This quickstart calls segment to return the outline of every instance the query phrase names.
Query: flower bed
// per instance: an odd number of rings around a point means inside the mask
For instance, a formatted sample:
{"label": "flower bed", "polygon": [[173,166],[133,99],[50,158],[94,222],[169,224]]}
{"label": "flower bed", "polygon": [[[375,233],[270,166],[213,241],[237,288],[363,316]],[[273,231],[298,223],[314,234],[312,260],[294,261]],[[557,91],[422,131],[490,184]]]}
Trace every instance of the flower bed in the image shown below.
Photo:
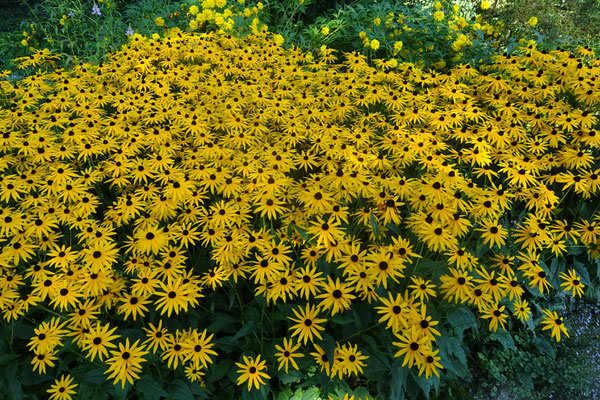
{"label": "flower bed", "polygon": [[[240,39],[218,34],[197,35],[173,31],[165,39],[136,36],[106,63],[37,74],[12,84],[1,80],[0,143],[3,170],[0,184],[2,252],[0,306],[11,340],[2,339],[2,348],[13,366],[43,374],[35,385],[71,372],[48,389],[59,399],[59,388],[76,389],[81,397],[123,393],[133,385],[146,397],[165,395],[262,396],[297,381],[354,394],[369,393],[391,398],[433,389],[441,373],[465,376],[464,332],[486,333],[510,349],[514,330],[546,330],[557,340],[569,335],[562,317],[552,310],[530,308],[551,291],[564,290],[577,297],[595,283],[600,247],[597,109],[599,100],[598,75],[600,64],[590,50],[539,52],[532,43],[514,55],[494,56],[495,63],[478,71],[464,64],[445,74],[425,72],[409,64],[369,66],[362,55],[347,53],[339,63],[333,51],[325,48],[314,63],[298,50],[285,50],[266,33]],[[24,66],[53,63],[51,54],[40,52],[21,60]],[[22,389],[18,378],[8,386],[12,394]]]}

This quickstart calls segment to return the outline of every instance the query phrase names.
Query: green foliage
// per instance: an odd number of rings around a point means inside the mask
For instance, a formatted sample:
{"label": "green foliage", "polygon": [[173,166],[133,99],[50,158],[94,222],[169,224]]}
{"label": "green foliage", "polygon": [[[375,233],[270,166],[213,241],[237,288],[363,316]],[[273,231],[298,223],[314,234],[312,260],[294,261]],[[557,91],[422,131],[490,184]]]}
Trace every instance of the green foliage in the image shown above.
{"label": "green foliage", "polygon": [[[553,301],[555,307],[563,307],[567,309],[573,321],[583,324],[572,334],[570,339],[556,343],[541,336],[530,337],[522,331],[509,336],[496,333],[483,337],[479,340],[473,339],[467,341],[473,352],[468,356],[469,383],[470,390],[464,388],[465,380],[443,379],[438,398],[473,399],[506,398],[514,399],[583,398],[595,398],[598,394],[594,383],[600,375],[597,362],[599,346],[597,339],[600,334],[600,321],[599,308],[596,302],[578,304],[556,296]],[[500,337],[511,337],[511,341],[507,342]]]}
{"label": "green foliage", "polygon": [[575,41],[581,44],[591,46],[598,46],[600,34],[600,3],[596,0],[572,0],[568,1],[556,0],[496,0],[491,2],[491,8],[485,12],[492,18],[502,21],[505,28],[502,34],[502,40],[507,42],[512,38],[517,38],[528,34],[529,30],[527,23],[528,19],[533,16],[537,17],[539,21],[535,28],[545,37],[547,41],[554,44]]}
{"label": "green foliage", "polygon": [[116,3],[110,1],[94,2],[83,0],[63,0],[61,1],[41,1],[31,8],[32,20],[24,23],[22,27],[28,32],[28,45],[38,48],[47,47],[55,53],[66,56],[67,65],[72,57],[78,57],[87,61],[96,62],[104,58],[107,53],[117,50],[126,39],[125,31],[126,25],[122,19]]}

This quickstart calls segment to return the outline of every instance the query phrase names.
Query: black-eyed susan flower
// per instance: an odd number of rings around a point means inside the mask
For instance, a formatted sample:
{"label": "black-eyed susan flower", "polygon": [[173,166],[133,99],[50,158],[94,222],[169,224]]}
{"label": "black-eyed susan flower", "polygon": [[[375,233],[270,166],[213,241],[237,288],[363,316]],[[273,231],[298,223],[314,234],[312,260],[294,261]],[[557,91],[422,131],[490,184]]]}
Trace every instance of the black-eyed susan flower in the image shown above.
{"label": "black-eyed susan flower", "polygon": [[64,329],[66,322],[61,322],[59,318],[54,317],[48,322],[42,322],[34,331],[35,336],[33,336],[27,345],[33,352],[44,353],[53,351],[60,344],[62,339],[68,332],[68,331]]}
{"label": "black-eyed susan flower", "polygon": [[319,308],[326,310],[331,310],[331,315],[334,315],[339,312],[342,312],[349,308],[352,300],[356,298],[356,296],[352,294],[348,285],[336,278],[335,282],[331,277],[328,277],[328,282],[323,284],[322,293],[314,297],[320,299]]}
{"label": "black-eyed susan flower", "polygon": [[569,337],[567,330],[563,322],[563,318],[558,316],[556,312],[553,312],[549,310],[542,310],[545,315],[541,322],[543,326],[542,330],[551,330],[551,337],[556,339],[557,342],[559,342],[561,338],[561,333]]}
{"label": "black-eyed susan flower", "polygon": [[320,291],[323,284],[323,279],[321,275],[315,267],[306,267],[300,269],[296,271],[295,287],[295,291],[302,297],[308,300],[312,296],[316,296]]}
{"label": "black-eyed susan flower", "polygon": [[51,386],[46,392],[50,394],[49,400],[71,400],[73,395],[77,393],[74,389],[79,385],[77,383],[73,383],[73,378],[68,374],[60,376],[60,379],[55,379],[54,383]]}
{"label": "black-eyed susan flower", "polygon": [[560,275],[564,282],[560,285],[565,292],[572,291],[572,296],[574,297],[579,296],[580,298],[583,294],[583,290],[584,286],[581,281],[574,269],[572,269],[567,271],[568,273],[561,272]]}
{"label": "black-eyed susan flower", "polygon": [[300,343],[294,344],[293,339],[283,338],[283,346],[277,345],[275,347],[277,351],[274,355],[276,356],[279,363],[278,370],[284,369],[287,374],[290,362],[294,368],[298,370],[298,366],[294,358],[300,358],[304,356],[303,354],[298,351],[301,345]]}
{"label": "black-eyed susan flower", "polygon": [[434,374],[439,377],[439,370],[444,368],[440,362],[441,358],[442,357],[438,356],[439,350],[430,350],[425,352],[422,363],[419,368],[419,376],[425,372],[426,378],[430,378]]}
{"label": "black-eyed susan flower", "polygon": [[301,308],[293,310],[295,317],[287,317],[296,324],[291,326],[292,336],[298,336],[299,341],[301,341],[305,344],[309,341],[314,344],[314,338],[322,339],[320,332],[326,329],[321,325],[326,322],[326,319],[318,318],[318,308],[313,305],[307,304],[304,309]]}
{"label": "black-eyed susan flower", "polygon": [[112,350],[110,358],[106,360],[108,367],[104,374],[109,374],[108,379],[114,379],[115,384],[121,381],[121,387],[124,387],[126,382],[133,384],[134,379],[140,379],[138,374],[142,371],[141,363],[146,361],[143,356],[148,354],[143,345],[139,345],[139,339],[130,345],[129,338],[127,338],[125,343],[119,343],[118,350]]}
{"label": "black-eyed susan flower", "polygon": [[461,302],[469,298],[469,290],[472,289],[472,283],[473,277],[468,275],[467,271],[460,271],[453,268],[449,268],[450,275],[443,275],[439,278],[442,282],[440,289],[444,296],[444,297],[452,300],[457,303]]}
{"label": "black-eyed susan flower", "polygon": [[109,324],[101,324],[101,322],[97,322],[96,325],[88,328],[88,332],[85,336],[82,342],[82,350],[87,351],[91,361],[93,361],[96,356],[101,360],[108,356],[108,350],[117,346],[112,342],[120,337],[120,335],[115,335],[116,327],[111,328]]}
{"label": "black-eyed susan flower", "polygon": [[162,359],[167,361],[167,367],[170,368],[176,369],[180,362],[182,363],[184,356],[184,352],[183,341],[179,331],[174,335],[168,335],[168,342],[165,349],[161,355]]}
{"label": "black-eyed susan flower", "polygon": [[429,297],[436,297],[435,286],[430,280],[426,280],[420,277],[415,276],[411,276],[412,284],[407,286],[411,291],[411,296],[421,301],[429,300]]}
{"label": "black-eyed susan flower", "polygon": [[408,326],[409,316],[413,306],[411,301],[406,299],[400,294],[398,294],[394,297],[392,293],[388,293],[388,298],[381,297],[379,300],[384,304],[375,308],[381,316],[378,322],[386,322],[386,328],[391,328],[393,332],[398,332],[403,328],[407,328]]}
{"label": "black-eyed susan flower", "polygon": [[55,367],[55,361],[59,360],[56,355],[58,351],[57,350],[53,351],[40,351],[34,352],[33,358],[31,362],[33,366],[33,371],[36,371],[40,374],[46,374],[46,367]]}
{"label": "black-eyed susan flower", "polygon": [[265,379],[270,379],[270,376],[265,372],[266,368],[266,361],[261,359],[260,354],[256,358],[243,356],[243,362],[239,362],[235,364],[241,369],[236,370],[239,375],[237,379],[237,385],[241,385],[247,382],[248,384],[248,391],[252,390],[253,388],[260,389],[260,386],[266,384]]}
{"label": "black-eyed susan flower", "polygon": [[526,300],[516,299],[513,304],[514,310],[514,314],[521,322],[525,322],[529,319],[531,315],[531,311],[527,301]]}
{"label": "black-eyed susan flower", "polygon": [[150,323],[148,324],[148,328],[143,328],[146,334],[147,339],[143,343],[143,345],[146,345],[148,349],[154,353],[159,349],[163,351],[167,348],[169,341],[170,335],[167,329],[162,326],[162,319],[160,319],[157,325]]}
{"label": "black-eyed susan flower", "polygon": [[405,331],[403,334],[397,333],[394,335],[401,341],[397,342],[393,342],[393,345],[400,348],[394,355],[395,358],[404,355],[403,366],[408,365],[409,368],[416,364],[417,366],[421,366],[426,353],[430,350],[431,346],[430,340],[427,336],[419,337],[418,333],[414,329]]}
{"label": "black-eyed susan flower", "polygon": [[216,356],[217,352],[213,348],[215,343],[211,342],[214,334],[207,335],[207,330],[198,331],[193,329],[192,333],[183,344],[184,358],[184,362],[190,360],[191,360],[193,364],[206,368],[212,361],[211,356]]}
{"label": "black-eyed susan flower", "polygon": [[188,306],[190,300],[188,296],[190,293],[188,289],[183,285],[181,279],[180,280],[169,282],[166,284],[160,282],[161,290],[157,293],[158,299],[154,303],[162,315],[167,314],[168,318],[173,313],[178,314],[181,309],[187,310]]}
{"label": "black-eyed susan flower", "polygon": [[340,363],[341,367],[344,372],[344,374],[349,376],[354,375],[358,375],[363,373],[363,369],[366,365],[365,361],[370,357],[362,354],[362,352],[358,350],[358,346],[356,345],[347,344],[340,347],[339,352],[339,356],[342,360]]}
{"label": "black-eyed susan flower", "polygon": [[506,321],[508,316],[504,312],[506,306],[501,306],[497,304],[491,304],[483,310],[483,314],[481,317],[485,319],[489,319],[489,329],[494,332],[498,330],[498,327],[504,328]]}

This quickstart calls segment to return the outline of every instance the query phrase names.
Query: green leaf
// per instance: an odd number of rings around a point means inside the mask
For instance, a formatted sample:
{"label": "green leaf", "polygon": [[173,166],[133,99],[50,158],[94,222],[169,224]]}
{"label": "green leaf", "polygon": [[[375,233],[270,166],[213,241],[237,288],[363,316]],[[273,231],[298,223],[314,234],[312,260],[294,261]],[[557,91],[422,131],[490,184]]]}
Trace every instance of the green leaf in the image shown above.
{"label": "green leaf", "polygon": [[247,383],[245,383],[245,388],[242,392],[242,399],[245,400],[261,400],[266,399],[269,391],[268,388],[269,385],[261,385],[259,389],[255,389],[254,385],[250,391],[247,390]]}
{"label": "green leaf", "polygon": [[106,377],[103,370],[99,368],[95,368],[88,371],[84,374],[81,376],[80,380],[83,382],[97,384],[102,384],[106,381]]}
{"label": "green leaf", "polygon": [[426,398],[428,399],[430,398],[430,394],[432,387],[439,385],[439,378],[435,375],[430,378],[426,378],[424,374],[419,376],[413,372],[412,377],[416,383],[421,389]]}
{"label": "green leaf", "polygon": [[152,400],[159,400],[161,397],[169,395],[162,387],[159,383],[157,379],[152,376],[148,374],[143,374],[140,378],[135,384],[135,388],[143,395],[145,399]]}
{"label": "green leaf", "polygon": [[459,341],[462,342],[463,340],[463,334],[466,329],[473,328],[477,329],[477,324],[475,315],[466,307],[461,307],[457,309],[448,313],[447,318],[450,323],[453,327]]}
{"label": "green leaf", "polygon": [[587,267],[582,263],[578,261],[573,261],[572,265],[581,279],[581,282],[586,285],[589,286],[592,284],[590,278]]}
{"label": "green leaf", "polygon": [[213,382],[218,380],[225,376],[229,371],[234,364],[231,359],[225,359],[218,362],[215,367],[211,370],[207,377],[208,382]]}
{"label": "green leaf", "polygon": [[533,391],[534,389],[534,385],[532,377],[528,372],[527,372],[522,371],[517,373],[517,377],[524,387],[529,391]]}
{"label": "green leaf", "polygon": [[306,243],[310,243],[312,242],[312,238],[308,232],[308,231],[292,223],[293,224],[289,224],[293,226],[293,227],[298,233],[305,241]]}
{"label": "green leaf", "polygon": [[391,391],[390,398],[399,399],[404,398],[404,394],[409,373],[409,369],[402,366],[402,360],[399,358],[394,361],[392,368]]}
{"label": "green leaf", "polygon": [[378,239],[380,234],[380,228],[376,218],[372,211],[370,213],[370,221],[373,232],[376,238]]}
{"label": "green leaf", "polygon": [[346,317],[342,315],[338,314],[328,319],[330,320],[329,321],[339,325],[346,325],[350,324],[354,322],[354,318]]}
{"label": "green leaf", "polygon": [[233,340],[236,340],[245,336],[249,333],[254,329],[255,324],[256,323],[252,320],[246,322],[242,328],[233,336]]}
{"label": "green leaf", "polygon": [[194,396],[192,392],[188,386],[184,381],[177,379],[170,384],[168,392],[168,396],[174,399],[181,400],[194,400]]}
{"label": "green leaf", "polygon": [[537,337],[533,339],[533,343],[540,353],[545,354],[549,356],[554,359],[556,355],[555,351],[551,344],[544,339],[540,337]]}
{"label": "green leaf", "polygon": [[328,358],[328,360],[334,360],[334,354],[336,345],[336,341],[330,335],[324,334],[323,337],[323,341],[321,342],[321,346]]}
{"label": "green leaf", "polygon": [[495,340],[501,343],[505,349],[516,350],[515,344],[513,338],[510,333],[506,332],[499,332],[493,333],[490,335],[490,339]]}
{"label": "green leaf", "polygon": [[291,368],[293,369],[288,369],[288,373],[286,373],[282,370],[278,371],[278,377],[281,382],[281,383],[286,384],[299,381],[302,377],[302,373],[292,367]]}
{"label": "green leaf", "polygon": [[436,342],[439,348],[441,359],[440,361],[444,368],[458,377],[463,378],[468,375],[468,371],[465,351],[462,347],[460,341],[456,338],[451,336],[447,333],[440,331],[442,335],[437,338]]}
{"label": "green leaf", "polygon": [[302,393],[302,396],[298,399],[301,400],[319,400],[320,398],[320,391],[317,387],[312,387]]}

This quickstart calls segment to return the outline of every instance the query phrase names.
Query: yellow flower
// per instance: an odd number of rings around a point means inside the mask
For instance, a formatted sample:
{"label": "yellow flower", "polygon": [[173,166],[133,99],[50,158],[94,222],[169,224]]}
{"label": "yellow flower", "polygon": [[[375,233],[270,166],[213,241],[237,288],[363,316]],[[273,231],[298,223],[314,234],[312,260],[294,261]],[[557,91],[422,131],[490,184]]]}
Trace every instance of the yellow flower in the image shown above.
{"label": "yellow flower", "polygon": [[445,61],[441,60],[442,61],[439,61],[435,63],[434,62],[434,67],[437,69],[441,69],[445,68],[446,65]]}
{"label": "yellow flower", "polygon": [[379,26],[381,23],[381,19],[378,17],[374,19],[373,22],[373,23],[375,26]]}
{"label": "yellow flower", "polygon": [[543,326],[542,330],[551,330],[551,337],[555,338],[558,343],[561,338],[561,333],[565,334],[568,338],[569,336],[567,329],[564,325],[562,317],[558,317],[557,313],[549,310],[542,310],[546,316],[542,320],[541,322]]}
{"label": "yellow flower", "polygon": [[532,27],[535,27],[537,25],[538,21],[539,20],[535,17],[531,17],[528,21],[527,23]]}
{"label": "yellow flower", "polygon": [[481,8],[482,10],[486,10],[490,8],[490,4],[489,1],[486,0],[481,3]]}
{"label": "yellow flower", "polygon": [[284,37],[280,34],[278,34],[274,36],[274,40],[277,45],[280,46],[285,42],[285,41]]}
{"label": "yellow flower", "polygon": [[161,17],[156,17],[154,21],[157,26],[160,27],[164,26],[165,22],[163,18]]}
{"label": "yellow flower", "polygon": [[323,27],[321,31],[321,32],[323,35],[327,35],[331,32],[330,31],[328,27]]}
{"label": "yellow flower", "polygon": [[240,369],[236,371],[241,375],[237,379],[237,385],[243,385],[247,380],[249,392],[253,387],[260,390],[260,386],[266,384],[265,379],[270,379],[270,376],[263,371],[267,369],[266,361],[260,359],[260,354],[255,358],[243,356],[243,363],[235,363]]}
{"label": "yellow flower", "polygon": [[394,43],[394,54],[398,53],[403,47],[403,43],[402,41],[398,41]]}
{"label": "yellow flower", "polygon": [[444,13],[441,11],[436,11],[433,15],[433,17],[436,22],[440,22],[443,21],[444,17]]}
{"label": "yellow flower", "polygon": [[25,39],[24,38],[21,42],[21,43],[23,46],[27,46],[28,44],[27,40]]}
{"label": "yellow flower", "polygon": [[442,8],[442,5],[440,1],[436,1],[434,4],[434,9],[439,10]]}
{"label": "yellow flower", "polygon": [[380,46],[380,42],[376,39],[374,39],[370,41],[370,46],[374,51],[378,50]]}
{"label": "yellow flower", "polygon": [[199,10],[198,6],[194,5],[192,5],[189,9],[189,13],[194,16],[198,14]]}
{"label": "yellow flower", "polygon": [[261,10],[265,7],[264,6],[262,2],[258,2],[256,5],[256,7],[260,10]]}
{"label": "yellow flower", "polygon": [[366,38],[366,33],[365,31],[361,31],[359,34],[359,38],[363,40]]}
{"label": "yellow flower", "polygon": [[60,379],[55,379],[54,383],[51,388],[47,390],[47,393],[51,394],[49,400],[70,400],[73,398],[70,396],[77,393],[74,389],[78,384],[73,384],[73,378],[68,374],[62,375]]}

